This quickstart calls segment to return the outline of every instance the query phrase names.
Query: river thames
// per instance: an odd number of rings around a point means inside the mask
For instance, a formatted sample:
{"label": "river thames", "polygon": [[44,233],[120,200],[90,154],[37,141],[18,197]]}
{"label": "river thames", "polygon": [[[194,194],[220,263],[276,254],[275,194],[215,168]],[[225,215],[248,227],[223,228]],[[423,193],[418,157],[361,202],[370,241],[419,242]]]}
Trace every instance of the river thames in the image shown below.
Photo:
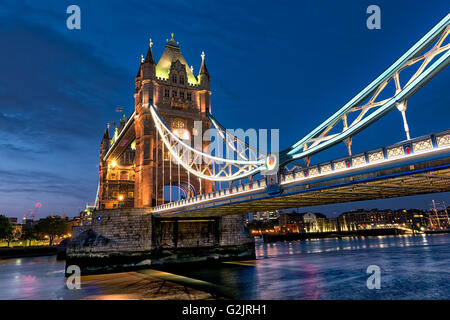
{"label": "river thames", "polygon": [[[450,234],[430,235],[364,237],[358,238],[338,238],[270,243],[256,242],[256,260],[226,262],[213,267],[209,265],[161,269],[167,272],[180,276],[184,279],[196,279],[222,289],[228,294],[227,298],[246,299],[450,299]],[[23,258],[0,260],[0,299],[81,299],[104,298],[111,290],[110,286],[96,278],[83,277],[80,290],[68,290],[65,284],[64,271],[65,261],[57,261],[55,255],[47,257]],[[380,266],[381,274],[381,289],[368,289],[366,283],[369,276],[366,272],[368,265]],[[145,290],[146,282],[138,281],[139,285],[127,285],[126,292],[140,291]],[[208,295],[194,294],[189,298],[207,298]],[[146,298],[138,293],[128,297],[139,299]],[[161,290],[160,298],[172,298],[164,295],[168,291]],[[110,298],[119,298],[124,297],[119,293]],[[186,299],[186,297],[173,296],[177,299]],[[122,273],[120,277],[127,277],[127,273]],[[111,278],[115,275],[105,275]]]}

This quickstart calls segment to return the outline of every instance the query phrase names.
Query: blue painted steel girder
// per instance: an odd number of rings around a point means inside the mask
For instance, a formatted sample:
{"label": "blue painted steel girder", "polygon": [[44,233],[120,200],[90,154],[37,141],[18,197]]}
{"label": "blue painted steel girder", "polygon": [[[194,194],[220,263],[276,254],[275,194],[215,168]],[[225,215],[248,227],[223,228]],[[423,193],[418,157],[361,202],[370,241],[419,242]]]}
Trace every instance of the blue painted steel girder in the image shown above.
{"label": "blue painted steel girder", "polygon": [[305,144],[332,125],[336,123],[354,107],[361,103],[377,90],[379,86],[392,77],[397,72],[403,68],[408,61],[418,55],[446,31],[446,29],[450,24],[450,14],[446,14],[448,15],[443,19],[402,56],[391,66],[333,115],[296,143],[287,149],[280,152],[280,166],[297,159],[304,158],[330,147],[354,135],[385,115],[395,107],[396,103],[405,101],[443,69],[450,63],[450,51],[448,50],[419,76],[400,92],[371,114],[346,130],[340,133],[328,140],[307,150],[301,151]]}

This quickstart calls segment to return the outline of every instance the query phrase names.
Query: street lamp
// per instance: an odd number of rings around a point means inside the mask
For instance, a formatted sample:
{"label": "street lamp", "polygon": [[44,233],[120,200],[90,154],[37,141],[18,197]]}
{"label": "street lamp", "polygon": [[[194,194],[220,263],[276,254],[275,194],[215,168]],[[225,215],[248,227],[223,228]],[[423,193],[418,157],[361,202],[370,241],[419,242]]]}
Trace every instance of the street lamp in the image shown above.
{"label": "street lamp", "polygon": [[122,201],[124,200],[124,196],[123,195],[119,195],[118,197],[119,203],[119,208],[122,208]]}

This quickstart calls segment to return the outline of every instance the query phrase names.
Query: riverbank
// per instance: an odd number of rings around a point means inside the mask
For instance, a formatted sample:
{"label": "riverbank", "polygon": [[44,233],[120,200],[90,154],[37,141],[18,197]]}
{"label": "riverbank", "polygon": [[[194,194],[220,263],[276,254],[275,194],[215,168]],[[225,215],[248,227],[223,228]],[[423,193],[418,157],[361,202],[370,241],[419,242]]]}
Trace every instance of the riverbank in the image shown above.
{"label": "riverbank", "polygon": [[450,230],[444,229],[442,230],[425,230],[424,233],[427,234],[435,234],[450,233]]}
{"label": "riverbank", "polygon": [[297,240],[301,240],[323,238],[350,237],[372,236],[395,235],[399,235],[406,234],[405,230],[393,228],[387,229],[375,229],[361,230],[349,231],[327,232],[321,232],[299,233],[289,233],[283,234],[279,233],[275,234],[263,234],[263,238],[264,242],[288,241]]}
{"label": "riverbank", "polygon": [[[81,282],[81,286],[84,292],[96,292],[93,294],[88,294],[80,299],[87,300],[206,300],[213,299],[213,294],[193,288],[182,283],[173,282],[169,281],[162,276],[155,276],[147,274],[143,272],[124,272],[122,273],[104,274],[83,276]],[[157,271],[151,270],[147,270],[152,272],[157,273]]]}
{"label": "riverbank", "polygon": [[57,254],[57,246],[32,246],[28,247],[0,247],[0,259],[16,258],[27,257],[31,257],[48,256]]}

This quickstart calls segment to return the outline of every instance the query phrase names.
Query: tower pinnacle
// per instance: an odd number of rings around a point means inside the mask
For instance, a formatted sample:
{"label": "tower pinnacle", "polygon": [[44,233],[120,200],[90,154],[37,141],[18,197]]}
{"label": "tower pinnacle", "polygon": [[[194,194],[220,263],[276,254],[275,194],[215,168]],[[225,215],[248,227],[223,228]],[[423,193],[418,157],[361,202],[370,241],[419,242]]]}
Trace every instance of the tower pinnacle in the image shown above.
{"label": "tower pinnacle", "polygon": [[205,54],[203,50],[201,56],[202,57],[202,61],[200,69],[199,74],[205,74],[209,76],[208,69],[207,71],[205,60]]}
{"label": "tower pinnacle", "polygon": [[171,39],[170,40],[168,39],[166,40],[167,42],[166,46],[171,46],[177,48],[179,48],[179,43],[174,40],[174,34],[172,31],[171,35]]}
{"label": "tower pinnacle", "polygon": [[147,54],[145,58],[142,62],[148,63],[155,64],[154,57],[153,59],[152,47],[153,43],[151,38],[149,38],[149,46]]}

